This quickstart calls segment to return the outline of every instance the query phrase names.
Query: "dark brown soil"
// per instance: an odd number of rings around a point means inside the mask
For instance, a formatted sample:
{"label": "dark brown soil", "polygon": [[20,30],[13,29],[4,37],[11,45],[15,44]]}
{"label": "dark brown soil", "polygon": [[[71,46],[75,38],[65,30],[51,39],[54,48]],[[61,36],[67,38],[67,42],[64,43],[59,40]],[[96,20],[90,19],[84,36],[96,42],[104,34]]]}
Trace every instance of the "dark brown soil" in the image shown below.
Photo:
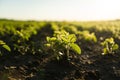
{"label": "dark brown soil", "polygon": [[[48,54],[50,53],[45,53],[44,51],[41,53],[33,55],[28,53],[28,54],[23,55],[21,54],[12,54],[4,55],[0,57],[0,80],[120,80],[120,50],[119,50],[113,55],[104,55],[106,56],[101,55],[102,52],[101,47],[99,44],[100,42],[98,41],[97,43],[83,42],[85,41],[81,42],[78,41],[78,44],[81,46],[82,52],[81,56],[76,54],[73,58],[70,58],[70,61],[66,61],[62,60],[58,61],[53,59],[51,55]],[[43,37],[48,35],[50,34],[45,34],[47,30],[43,28],[43,32],[40,31],[40,33],[32,38],[31,39],[32,41],[37,42],[37,37],[41,35]],[[116,40],[119,45],[120,41]],[[98,36],[98,40],[101,35],[98,34],[99,38]],[[52,29],[49,33],[51,34],[52,33]],[[73,52],[69,52],[72,54],[73,54]],[[43,33],[44,31],[44,34],[40,34]],[[44,40],[43,38],[41,41]],[[104,35],[103,33],[102,37]],[[49,27],[48,28],[49,30]]]}
{"label": "dark brown soil", "polygon": [[[16,55],[12,54],[5,56],[0,57],[0,80],[119,80],[120,78],[120,56],[119,51],[114,55],[107,55],[103,56],[99,53],[101,53],[101,49],[97,44],[93,46],[92,45],[92,44],[88,46],[83,46],[81,47],[85,49],[84,52],[83,50],[81,55],[78,55],[74,56],[74,58],[69,61],[57,61],[52,59],[51,56],[38,54],[36,55],[29,55],[31,54],[23,55]],[[90,46],[91,46],[93,47],[91,48]]]}

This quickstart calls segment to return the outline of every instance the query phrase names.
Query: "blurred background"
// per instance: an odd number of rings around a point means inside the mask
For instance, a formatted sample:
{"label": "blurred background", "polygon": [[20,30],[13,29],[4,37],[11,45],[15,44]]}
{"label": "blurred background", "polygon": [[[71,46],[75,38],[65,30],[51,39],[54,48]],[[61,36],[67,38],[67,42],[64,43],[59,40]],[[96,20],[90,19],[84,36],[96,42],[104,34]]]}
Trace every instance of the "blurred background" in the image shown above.
{"label": "blurred background", "polygon": [[65,20],[70,21],[81,21],[98,20],[104,20],[119,19],[120,17],[120,0],[0,0],[0,18],[16,19],[21,20],[51,20],[56,21],[54,20],[61,21]]}

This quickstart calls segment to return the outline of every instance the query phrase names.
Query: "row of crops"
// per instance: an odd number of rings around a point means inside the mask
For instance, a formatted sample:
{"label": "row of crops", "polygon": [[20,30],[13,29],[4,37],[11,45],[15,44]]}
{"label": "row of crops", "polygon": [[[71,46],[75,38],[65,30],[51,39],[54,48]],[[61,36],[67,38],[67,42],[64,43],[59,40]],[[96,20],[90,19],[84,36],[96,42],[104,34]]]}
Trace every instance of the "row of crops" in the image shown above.
{"label": "row of crops", "polygon": [[81,26],[83,30],[84,29],[89,30],[96,32],[97,31],[102,32],[106,31],[104,32],[110,32],[112,37],[120,39],[120,21],[118,20],[119,21],[115,20],[117,21],[98,21],[94,22],[96,21],[86,22],[74,22],[71,24],[75,24],[77,26]]}
{"label": "row of crops", "polygon": [[[1,54],[4,54],[12,52],[17,51],[21,53],[22,54],[26,52],[29,45],[27,42],[29,42],[29,41],[32,36],[37,34],[38,30],[40,30],[43,26],[44,28],[45,23],[43,22],[26,21],[15,21],[9,20],[11,21],[7,20],[1,20],[0,23],[0,41],[1,39],[0,43],[1,41],[0,45],[1,45]],[[8,51],[10,52],[7,52],[5,51],[7,50]],[[24,48],[26,50],[23,50]],[[23,51],[21,52],[22,49]],[[2,48],[4,48],[4,49],[3,49]],[[6,49],[6,50],[5,49],[4,51],[5,48]]]}
{"label": "row of crops", "polygon": [[109,54],[113,54],[117,51],[119,50],[120,34],[120,21],[112,21],[94,22],[57,22],[33,21],[23,21],[5,20],[0,20],[0,53],[2,57],[2,55],[15,54],[23,54],[21,55],[28,54],[39,54],[39,53],[43,54],[48,53],[52,53],[57,60],[64,58],[68,60],[69,60],[69,57],[72,50],[73,52],[74,53],[81,54],[83,50],[81,46],[82,43],[87,43],[89,47],[89,44],[96,44],[101,45],[103,55],[108,53]]}

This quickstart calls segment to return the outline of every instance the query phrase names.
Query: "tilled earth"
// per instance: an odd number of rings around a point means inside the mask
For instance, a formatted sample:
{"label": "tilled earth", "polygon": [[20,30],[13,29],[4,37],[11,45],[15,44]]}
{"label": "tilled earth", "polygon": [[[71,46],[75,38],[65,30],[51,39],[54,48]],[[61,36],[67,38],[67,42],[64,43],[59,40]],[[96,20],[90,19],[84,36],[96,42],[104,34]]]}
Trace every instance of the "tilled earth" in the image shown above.
{"label": "tilled earth", "polygon": [[120,53],[119,49],[114,55],[104,55],[106,56],[101,55],[101,48],[98,44],[92,45],[94,44],[89,44],[89,46],[85,46],[86,44],[85,45],[80,47],[84,49],[83,51],[82,49],[82,54],[80,55],[76,55],[69,61],[57,61],[52,59],[50,55],[45,54],[43,55],[39,54],[35,55],[25,54],[27,55],[22,55],[16,54],[18,55],[10,54],[9,55],[0,57],[0,80],[120,80]]}

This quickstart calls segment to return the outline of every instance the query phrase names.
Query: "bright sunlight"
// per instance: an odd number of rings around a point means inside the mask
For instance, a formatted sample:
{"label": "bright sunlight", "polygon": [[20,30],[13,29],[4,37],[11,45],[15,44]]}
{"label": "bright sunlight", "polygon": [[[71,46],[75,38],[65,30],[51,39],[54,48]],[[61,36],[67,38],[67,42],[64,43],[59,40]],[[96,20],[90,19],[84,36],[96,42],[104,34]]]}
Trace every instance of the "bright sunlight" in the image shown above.
{"label": "bright sunlight", "polygon": [[18,19],[27,20],[31,19],[36,20],[80,20],[78,21],[87,20],[104,20],[115,19],[119,19],[120,17],[120,0],[0,0],[0,18]]}

